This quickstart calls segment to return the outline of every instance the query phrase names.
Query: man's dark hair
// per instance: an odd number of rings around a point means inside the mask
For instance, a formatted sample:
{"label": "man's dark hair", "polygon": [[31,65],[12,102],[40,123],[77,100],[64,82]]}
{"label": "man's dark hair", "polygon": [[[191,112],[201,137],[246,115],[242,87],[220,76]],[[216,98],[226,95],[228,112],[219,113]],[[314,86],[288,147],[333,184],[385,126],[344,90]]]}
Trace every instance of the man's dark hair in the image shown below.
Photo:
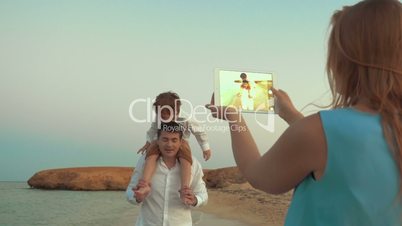
{"label": "man's dark hair", "polygon": [[240,78],[245,79],[247,78],[247,74],[245,73],[241,73]]}
{"label": "man's dark hair", "polygon": [[158,138],[159,138],[162,131],[173,133],[179,133],[180,137],[181,140],[182,138],[184,129],[183,126],[173,121],[169,121],[171,122],[163,122],[161,123],[157,133]]}

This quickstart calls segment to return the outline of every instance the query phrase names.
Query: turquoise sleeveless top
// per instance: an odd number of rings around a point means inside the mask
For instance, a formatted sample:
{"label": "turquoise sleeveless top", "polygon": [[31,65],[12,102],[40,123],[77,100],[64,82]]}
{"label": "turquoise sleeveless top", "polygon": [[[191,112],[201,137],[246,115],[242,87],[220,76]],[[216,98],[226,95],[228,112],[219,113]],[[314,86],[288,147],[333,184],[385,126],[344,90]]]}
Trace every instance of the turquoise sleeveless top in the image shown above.
{"label": "turquoise sleeveless top", "polygon": [[327,161],[324,175],[317,181],[311,176],[306,177],[295,189],[285,222],[285,226],[401,226],[401,202],[398,198],[399,186],[399,174],[398,169],[383,133],[380,116],[359,111],[352,108],[346,108],[319,112],[327,144]]}

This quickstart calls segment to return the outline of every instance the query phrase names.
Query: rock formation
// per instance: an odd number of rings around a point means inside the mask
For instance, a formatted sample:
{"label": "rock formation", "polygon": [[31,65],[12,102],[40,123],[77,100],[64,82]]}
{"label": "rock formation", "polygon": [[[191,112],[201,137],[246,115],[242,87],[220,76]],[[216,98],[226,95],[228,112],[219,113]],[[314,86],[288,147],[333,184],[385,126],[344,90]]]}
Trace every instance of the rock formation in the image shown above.
{"label": "rock formation", "polygon": [[125,190],[126,187],[130,179],[133,169],[129,167],[83,167],[79,168],[75,168],[53,169],[41,171],[32,176],[28,181],[29,186],[34,188],[45,189],[79,190],[86,190],[90,191],[103,190]]}
{"label": "rock formation", "polygon": [[[82,167],[79,168],[52,169],[41,171],[32,176],[28,181],[29,186],[33,188],[46,189],[78,190],[98,191],[96,190],[125,190],[128,184],[134,168],[128,167]],[[237,167],[230,167],[214,170],[204,170],[204,180],[208,188],[221,188],[229,186],[231,184],[237,184],[244,183],[245,179],[241,175]]]}

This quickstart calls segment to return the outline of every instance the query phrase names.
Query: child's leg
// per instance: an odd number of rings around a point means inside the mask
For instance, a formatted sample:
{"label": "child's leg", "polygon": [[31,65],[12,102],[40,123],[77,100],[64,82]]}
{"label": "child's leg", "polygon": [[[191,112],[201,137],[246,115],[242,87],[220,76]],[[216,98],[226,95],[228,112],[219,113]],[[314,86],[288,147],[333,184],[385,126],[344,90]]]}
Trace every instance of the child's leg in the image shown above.
{"label": "child's leg", "polygon": [[182,188],[190,186],[191,174],[192,157],[190,148],[188,142],[185,140],[183,140],[183,142],[181,146],[177,155],[179,159],[181,166],[181,186]]}
{"label": "child's leg", "polygon": [[192,162],[191,151],[187,141],[184,140],[182,144],[178,153],[178,157],[180,162],[181,168],[181,189],[180,196],[183,202],[185,201],[185,194],[184,192],[189,190],[190,186],[191,176],[191,168]]}
{"label": "child's leg", "polygon": [[159,157],[160,152],[156,143],[157,142],[152,142],[148,148],[147,153],[145,160],[144,168],[142,176],[140,180],[144,182],[147,186],[140,186],[138,190],[139,193],[144,193],[149,191],[150,189],[150,182],[156,168],[157,160]]}
{"label": "child's leg", "polygon": [[185,188],[189,188],[190,187],[191,173],[191,164],[187,159],[183,158],[179,158],[181,166],[181,189]]}
{"label": "child's leg", "polygon": [[159,156],[155,154],[153,154],[146,158],[144,166],[143,174],[141,179],[145,182],[148,183],[150,183],[151,180],[153,175],[156,168],[157,160]]}
{"label": "child's leg", "polygon": [[184,204],[189,205],[189,203],[186,203],[186,199],[185,198],[187,193],[190,192],[191,192],[190,186],[191,174],[191,164],[187,159],[183,158],[179,158],[179,159],[181,166],[181,181],[180,198]]}

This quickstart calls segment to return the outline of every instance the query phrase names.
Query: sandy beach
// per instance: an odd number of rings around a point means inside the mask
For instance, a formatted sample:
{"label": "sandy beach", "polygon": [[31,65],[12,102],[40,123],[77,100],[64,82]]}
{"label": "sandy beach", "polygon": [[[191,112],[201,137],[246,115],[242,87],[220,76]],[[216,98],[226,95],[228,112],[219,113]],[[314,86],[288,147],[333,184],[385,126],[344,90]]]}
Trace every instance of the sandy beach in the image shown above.
{"label": "sandy beach", "polygon": [[[251,187],[242,176],[237,166],[210,170],[206,169],[204,171],[205,175],[203,179],[206,183],[208,190],[209,200],[207,205],[199,209],[200,211],[214,215],[219,218],[231,219],[243,222],[244,224],[252,226],[276,226],[283,225],[287,210],[292,196],[292,192],[280,195],[270,195]],[[55,169],[46,170],[36,173],[27,183],[32,187],[46,189],[50,189],[96,191],[112,190],[121,191],[125,190],[133,171],[132,167],[81,167],[77,168]]]}
{"label": "sandy beach", "polygon": [[232,184],[224,188],[212,189],[208,189],[209,199],[208,204],[200,209],[207,213],[215,214],[219,217],[230,219],[238,220],[246,224],[254,226],[279,226],[284,224],[284,220],[292,195],[292,191],[281,195],[270,195],[253,188],[247,183],[240,184]]}

